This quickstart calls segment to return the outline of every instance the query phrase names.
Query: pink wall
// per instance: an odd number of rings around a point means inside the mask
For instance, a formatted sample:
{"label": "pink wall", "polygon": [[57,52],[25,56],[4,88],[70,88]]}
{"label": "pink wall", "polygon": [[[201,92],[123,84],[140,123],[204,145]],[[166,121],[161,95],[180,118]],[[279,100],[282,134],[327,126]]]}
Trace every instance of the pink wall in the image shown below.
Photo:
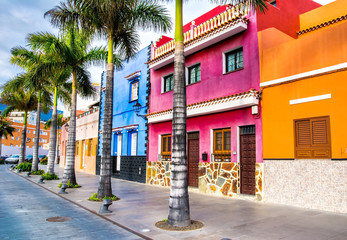
{"label": "pink wall", "polygon": [[[187,86],[187,104],[190,104],[247,91],[253,88],[259,90],[259,57],[256,21],[255,15],[249,15],[250,20],[247,30],[229,39],[223,41],[192,55],[186,57],[186,66],[201,62],[201,82]],[[173,63],[167,66],[157,70],[151,70],[151,89],[149,113],[172,109],[172,100],[173,92],[161,93],[161,78],[168,74],[173,73]],[[243,46],[244,62],[244,69],[238,71],[223,75],[223,52],[242,45]]]}
{"label": "pink wall", "polygon": [[[262,123],[261,118],[253,116],[251,112],[251,108],[247,108],[238,110],[215,114],[191,118],[187,119],[187,132],[199,131],[200,135],[200,147],[199,151],[200,161],[202,163],[201,156],[204,152],[208,153],[208,162],[210,161],[211,151],[211,130],[223,128],[231,128],[231,140],[232,162],[237,162],[237,155],[233,155],[233,151],[239,153],[239,149],[237,147],[237,142],[238,138],[237,133],[238,126],[252,125],[256,124],[256,162],[263,162],[262,141]],[[166,122],[154,124],[150,124],[149,131],[148,157],[148,161],[158,161],[158,156],[160,143],[158,142],[160,135],[172,133],[172,123],[171,122]]]}

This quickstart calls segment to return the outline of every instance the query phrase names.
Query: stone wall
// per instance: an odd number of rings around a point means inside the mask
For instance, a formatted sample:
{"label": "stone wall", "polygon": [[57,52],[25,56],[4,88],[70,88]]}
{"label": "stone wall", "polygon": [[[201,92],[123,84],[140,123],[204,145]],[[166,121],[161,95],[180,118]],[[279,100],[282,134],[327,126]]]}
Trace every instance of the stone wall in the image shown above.
{"label": "stone wall", "polygon": [[347,161],[317,160],[308,160],[274,160],[264,161],[264,175],[265,179],[264,190],[264,201],[313,209],[325,210],[334,212],[347,213]]}
{"label": "stone wall", "polygon": [[[240,195],[240,180],[239,163],[219,163],[216,162],[212,163],[199,163],[199,188],[193,188],[189,187],[189,190],[197,192],[228,197],[244,198],[244,196]],[[147,162],[147,184],[170,187],[170,162],[164,161],[158,162]],[[262,186],[263,182],[263,163],[256,163],[256,174],[255,178],[256,184],[256,196],[246,196],[247,198],[251,199],[262,200],[263,198]]]}

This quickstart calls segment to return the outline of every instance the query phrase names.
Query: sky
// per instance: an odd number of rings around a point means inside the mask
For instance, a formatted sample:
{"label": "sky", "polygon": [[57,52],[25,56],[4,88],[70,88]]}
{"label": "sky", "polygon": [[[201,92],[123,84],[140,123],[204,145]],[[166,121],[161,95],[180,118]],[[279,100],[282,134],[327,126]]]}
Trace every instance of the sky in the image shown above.
{"label": "sky", "polygon": [[[47,31],[55,34],[59,33],[57,29],[51,26],[47,19],[43,17],[44,13],[55,6],[58,5],[61,0],[0,0],[0,86],[15,76],[22,71],[19,67],[10,64],[10,49],[17,46],[26,46],[26,42],[25,39],[29,33]],[[184,24],[196,18],[216,6],[216,4],[212,4],[205,0],[204,1],[192,0],[184,5]],[[141,43],[140,49],[141,49],[150,44],[151,41],[155,41],[164,33],[144,32],[140,31]],[[89,70],[91,74],[93,82],[100,82],[101,74],[104,68],[102,67],[93,66]],[[174,2],[162,4],[167,7],[171,14],[173,22],[174,12]],[[315,0],[322,4],[326,4],[335,0]],[[96,41],[93,45],[102,45],[106,43],[103,41]],[[172,37],[174,32],[169,32],[164,34]],[[80,108],[82,107],[79,103]]]}

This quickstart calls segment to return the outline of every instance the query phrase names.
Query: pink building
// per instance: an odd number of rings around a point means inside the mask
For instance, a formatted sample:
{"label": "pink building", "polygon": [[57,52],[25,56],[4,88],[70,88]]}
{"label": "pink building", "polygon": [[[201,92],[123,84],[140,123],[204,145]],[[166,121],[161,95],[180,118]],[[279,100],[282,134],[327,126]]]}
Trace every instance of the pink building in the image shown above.
{"label": "pink building", "polygon": [[[258,38],[258,31],[278,24],[278,20],[284,15],[289,19],[297,19],[300,11],[306,11],[320,5],[308,1],[302,1],[304,6],[298,1],[292,1],[290,9],[281,9],[277,6],[268,5],[270,15],[257,14],[249,10],[249,6],[244,5],[230,6],[219,6],[184,26],[185,42],[187,98],[187,127],[188,185],[191,190],[206,193],[232,197],[244,197],[261,200],[263,196],[262,186],[263,180],[262,132],[260,80]],[[147,172],[147,183],[164,186],[170,186],[171,135],[172,131],[173,73],[174,43],[171,38],[164,37],[152,45],[152,56],[148,64],[151,71],[151,91],[148,115],[149,133]],[[289,35],[295,33],[296,23],[290,24],[283,24],[282,31]]]}

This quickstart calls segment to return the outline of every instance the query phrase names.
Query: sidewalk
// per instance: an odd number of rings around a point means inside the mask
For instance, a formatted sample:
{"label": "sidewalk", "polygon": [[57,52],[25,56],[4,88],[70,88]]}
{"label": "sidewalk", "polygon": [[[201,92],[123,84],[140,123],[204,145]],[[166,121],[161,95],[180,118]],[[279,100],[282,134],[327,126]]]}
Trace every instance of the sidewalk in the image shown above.
{"label": "sidewalk", "polygon": [[[338,240],[347,240],[347,215],[302,209],[293,207],[255,202],[211,196],[190,192],[190,204],[191,218],[203,222],[206,226],[200,230],[181,232],[172,232],[159,229],[154,226],[155,222],[167,218],[168,210],[169,189],[116,179],[112,179],[113,194],[121,199],[112,203],[109,209],[114,212],[103,216],[109,219],[150,238],[163,240],[178,239],[214,239],[218,240],[225,239],[240,240],[248,239],[252,240],[271,239],[302,239],[317,240],[321,239]],[[97,190],[99,176],[76,172],[77,182],[83,187],[76,189],[67,189],[68,194],[59,195],[94,212],[98,213],[101,203],[86,200]],[[41,186],[56,193],[60,190],[57,186],[62,180],[46,181]],[[26,173],[19,174],[34,183],[38,182],[39,176],[26,177]],[[59,177],[63,177],[63,169],[55,165],[55,170]]]}

